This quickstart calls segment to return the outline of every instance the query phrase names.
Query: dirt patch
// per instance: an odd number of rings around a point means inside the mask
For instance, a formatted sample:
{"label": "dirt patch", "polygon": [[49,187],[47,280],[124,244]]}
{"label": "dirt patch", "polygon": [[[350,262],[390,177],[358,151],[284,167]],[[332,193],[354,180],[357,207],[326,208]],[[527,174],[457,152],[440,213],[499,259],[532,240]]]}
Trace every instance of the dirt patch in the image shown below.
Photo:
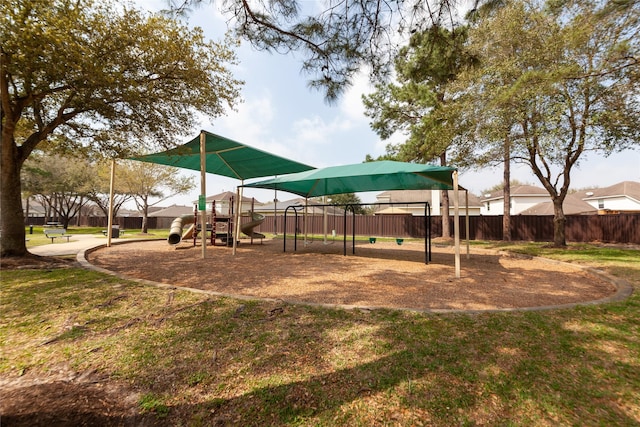
{"label": "dirt patch", "polygon": [[63,268],[78,267],[74,257],[73,259],[67,258],[48,257],[31,254],[26,255],[28,256],[20,257],[2,257],[0,260],[0,269],[5,270],[33,269],[44,270],[56,269]]}
{"label": "dirt patch", "polygon": [[27,375],[17,378],[0,378],[0,390],[1,414],[0,423],[3,427],[16,426],[149,426],[161,425],[152,414],[140,414],[138,404],[139,394],[131,391],[124,385],[97,375],[93,372],[75,373],[67,367],[55,367],[46,375]]}
{"label": "dirt patch", "polygon": [[401,246],[393,242],[357,243],[354,255],[350,244],[344,257],[342,241],[325,243],[319,240],[307,245],[299,240],[295,252],[293,240],[287,242],[287,252],[283,252],[283,242],[279,240],[266,240],[261,244],[240,243],[235,257],[231,248],[223,246],[208,246],[203,260],[201,247],[186,241],[177,246],[170,246],[164,241],[130,243],[97,250],[89,255],[89,261],[93,264],[132,278],[139,278],[172,285],[200,289],[224,294],[279,299],[284,301],[374,307],[407,308],[421,310],[481,310],[549,306],[597,300],[612,295],[616,287],[603,279],[576,266],[535,258],[503,254],[492,251],[473,249],[469,260],[463,252],[461,263],[461,278],[456,280],[453,248],[434,246],[431,263],[425,264],[424,242],[405,242]]}

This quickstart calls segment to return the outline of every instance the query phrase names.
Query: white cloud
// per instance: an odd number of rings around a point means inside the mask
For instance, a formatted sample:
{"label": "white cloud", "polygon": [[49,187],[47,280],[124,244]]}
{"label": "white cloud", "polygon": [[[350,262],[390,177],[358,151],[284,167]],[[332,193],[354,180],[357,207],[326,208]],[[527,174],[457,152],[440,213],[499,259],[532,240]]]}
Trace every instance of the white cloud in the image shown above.
{"label": "white cloud", "polygon": [[340,110],[349,118],[357,122],[367,125],[368,123],[368,118],[364,115],[365,109],[362,100],[362,95],[372,93],[374,90],[369,81],[367,71],[360,71],[353,81],[353,85],[349,88],[340,101]]}
{"label": "white cloud", "polygon": [[231,138],[241,141],[259,141],[267,135],[276,113],[276,109],[271,95],[268,91],[264,91],[261,95],[255,96],[238,105],[237,112],[231,112],[215,121],[214,127],[218,127],[226,132],[226,135],[235,135]]}
{"label": "white cloud", "polygon": [[320,145],[328,143],[334,140],[336,135],[353,128],[351,122],[340,117],[335,117],[330,122],[326,122],[324,119],[317,115],[312,116],[300,119],[293,123],[292,129],[295,140],[299,140]]}

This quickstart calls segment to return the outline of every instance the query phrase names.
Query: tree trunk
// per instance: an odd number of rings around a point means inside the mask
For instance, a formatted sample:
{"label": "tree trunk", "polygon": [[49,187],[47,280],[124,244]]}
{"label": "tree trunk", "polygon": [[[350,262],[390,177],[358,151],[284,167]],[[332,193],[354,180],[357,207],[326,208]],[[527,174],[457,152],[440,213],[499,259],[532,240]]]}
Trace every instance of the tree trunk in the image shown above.
{"label": "tree trunk", "polygon": [[148,199],[146,196],[142,196],[144,197],[141,197],[141,203],[138,203],[137,199],[136,201],[136,205],[141,212],[142,216],[141,233],[145,234],[148,233],[148,210],[149,206],[148,203]]}
{"label": "tree trunk", "polygon": [[451,228],[449,210],[450,203],[448,191],[443,189],[441,192],[441,202],[442,232],[442,238],[451,238]]}
{"label": "tree trunk", "polygon": [[148,207],[145,207],[144,211],[143,209],[142,225],[141,229],[141,233],[145,234],[148,233]]}
{"label": "tree trunk", "polygon": [[[28,195],[25,200],[25,221],[27,221],[29,220],[30,208],[30,198]],[[25,225],[28,225],[27,222],[25,222]]]}
{"label": "tree trunk", "polygon": [[503,196],[504,205],[503,212],[503,241],[512,241],[511,230],[511,216],[510,209],[511,205],[510,194],[510,140],[508,134],[505,138],[503,150],[503,185],[504,183]]}
{"label": "tree trunk", "polygon": [[[442,237],[447,239],[451,237],[450,214],[449,216],[450,210],[449,208],[450,206],[449,194],[447,190],[443,190],[441,193],[441,210],[442,226]],[[440,162],[441,166],[446,166],[446,151],[440,155]]]}
{"label": "tree trunk", "polygon": [[62,216],[62,220],[61,222],[65,230],[68,229],[70,222],[70,218],[67,216]]}
{"label": "tree trunk", "polygon": [[50,201],[46,199],[43,199],[44,202],[41,202],[42,207],[43,205],[44,211],[44,221],[45,225],[48,222],[52,221],[52,211],[50,203]]}
{"label": "tree trunk", "polygon": [[3,132],[2,139],[2,148],[0,156],[0,174],[1,178],[0,191],[0,227],[1,231],[0,246],[0,257],[19,256],[24,256],[28,255],[25,239],[25,224],[24,213],[22,207],[20,173],[22,162],[17,148],[10,137]]}
{"label": "tree trunk", "polygon": [[554,218],[553,222],[554,226],[554,247],[566,247],[566,240],[565,229],[566,219],[565,215],[563,211],[563,202],[564,198],[558,197],[552,199],[554,207]]}

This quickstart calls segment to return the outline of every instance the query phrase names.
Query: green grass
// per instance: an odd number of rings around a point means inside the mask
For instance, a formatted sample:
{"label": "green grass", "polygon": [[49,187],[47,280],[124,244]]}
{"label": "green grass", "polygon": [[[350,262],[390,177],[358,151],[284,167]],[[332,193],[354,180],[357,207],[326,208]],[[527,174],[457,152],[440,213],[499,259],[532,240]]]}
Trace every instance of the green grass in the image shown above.
{"label": "green grass", "polygon": [[139,405],[143,412],[154,412],[159,418],[163,418],[167,416],[169,412],[169,408],[155,395],[152,392],[143,396],[140,400]]}
{"label": "green grass", "polygon": [[630,250],[613,247],[604,247],[587,243],[569,243],[566,248],[559,248],[551,247],[548,243],[514,242],[491,242],[479,241],[474,244],[479,247],[504,250],[528,255],[545,257],[567,262],[571,262],[586,265],[593,265],[600,268],[606,268],[609,272],[626,280],[631,280],[640,277],[640,250]]}
{"label": "green grass", "polygon": [[[27,240],[27,248],[40,245],[51,244],[51,239],[46,237],[44,233],[44,227],[40,226],[27,226],[25,229],[25,236]],[[126,230],[120,235],[119,239],[144,238],[167,238],[169,233],[169,229],[158,229],[151,230],[146,234],[142,234],[137,230],[130,229],[132,230]],[[98,237],[104,237],[102,230],[106,230],[106,227],[83,227],[69,226],[67,229],[67,233],[73,236],[78,235],[94,235]],[[67,239],[56,239],[56,243],[65,243]],[[73,237],[71,237],[71,241],[73,241]]]}
{"label": "green grass", "polygon": [[3,271],[0,292],[0,378],[43,373],[64,362],[80,372],[91,369],[126,382],[140,393],[139,411],[154,413],[169,425],[210,425],[215,424],[256,425],[401,425],[503,425],[508,426],[597,425],[636,426],[640,424],[640,251],[581,245],[559,250],[536,244],[504,244],[484,242],[482,246],[577,262],[599,268],[630,281],[636,290],[626,301],[570,309],[533,312],[433,315],[390,310],[348,311],[266,302],[242,301],[145,286],[90,271],[72,269],[45,271]]}

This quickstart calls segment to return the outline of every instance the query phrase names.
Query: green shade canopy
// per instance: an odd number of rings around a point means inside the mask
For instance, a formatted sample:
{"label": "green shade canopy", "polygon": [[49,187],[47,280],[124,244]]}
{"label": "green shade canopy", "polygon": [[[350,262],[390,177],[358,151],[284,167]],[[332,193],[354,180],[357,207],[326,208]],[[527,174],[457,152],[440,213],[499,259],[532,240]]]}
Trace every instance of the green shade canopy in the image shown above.
{"label": "green shade canopy", "polygon": [[456,168],[390,161],[379,161],[330,167],[305,171],[248,184],[244,187],[272,189],[285,191],[305,197],[314,197],[326,195],[370,191],[429,189],[444,190],[453,189],[453,182],[452,173]]}
{"label": "green shade canopy", "polygon": [[[287,174],[309,170],[313,167],[278,156],[205,131],[201,131],[205,134],[206,172],[242,180],[246,179]],[[192,140],[181,146],[162,152],[129,158],[135,160],[200,171],[200,134]]]}

